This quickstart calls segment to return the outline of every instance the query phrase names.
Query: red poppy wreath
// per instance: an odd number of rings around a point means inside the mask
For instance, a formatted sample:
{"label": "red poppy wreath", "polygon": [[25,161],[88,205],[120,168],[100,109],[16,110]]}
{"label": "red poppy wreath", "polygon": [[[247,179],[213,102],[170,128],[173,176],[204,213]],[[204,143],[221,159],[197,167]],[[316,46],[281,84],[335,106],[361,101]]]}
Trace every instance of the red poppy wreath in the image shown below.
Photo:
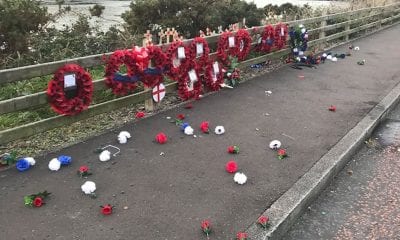
{"label": "red poppy wreath", "polygon": [[168,71],[168,76],[177,81],[182,72],[187,66],[188,63],[190,59],[190,55],[189,50],[186,46],[185,48],[183,41],[176,41],[171,44],[168,49],[166,55],[167,53],[168,61],[167,65]]}
{"label": "red poppy wreath", "polygon": [[210,61],[209,62],[206,68],[204,76],[205,80],[205,83],[208,88],[213,91],[217,91],[220,90],[221,86],[220,85],[224,83],[224,77],[225,71],[223,68],[222,64],[217,61],[214,62]]}
{"label": "red poppy wreath", "polygon": [[259,42],[259,46],[258,47],[261,52],[265,52],[266,53],[270,52],[275,43],[275,30],[273,26],[271,25],[270,25],[265,26],[265,27],[261,37],[261,42]]}
{"label": "red poppy wreath", "polygon": [[167,61],[167,57],[160,47],[154,46],[148,46],[147,48],[149,61],[153,62],[152,63],[152,67],[145,69],[143,74],[142,81],[145,86],[152,88],[158,85],[163,82],[164,76],[163,77],[164,66],[166,65]]}
{"label": "red poppy wreath", "polygon": [[[140,74],[137,64],[136,65],[134,54],[129,50],[117,50],[109,57],[105,73],[105,83],[107,87],[111,88],[114,94],[119,95],[125,95],[134,90],[137,86],[137,82],[139,78],[138,74]],[[124,75],[119,72],[122,65],[126,66],[127,73],[128,74]]]}
{"label": "red poppy wreath", "polygon": [[244,29],[240,29],[236,34],[236,36],[235,38],[237,47],[236,50],[237,51],[234,56],[236,56],[237,57],[239,61],[241,61],[245,60],[251,49],[251,46],[252,40],[248,31]]}
{"label": "red poppy wreath", "polygon": [[[87,109],[91,102],[92,98],[93,90],[93,86],[92,79],[89,73],[84,70],[83,68],[78,65],[74,64],[68,64],[57,70],[53,78],[48,85],[47,93],[49,100],[51,106],[54,111],[60,114],[67,115],[75,115]],[[75,88],[73,96],[68,96],[66,90],[72,87],[74,90]]]}
{"label": "red poppy wreath", "polygon": [[287,25],[283,23],[280,23],[275,26],[275,45],[277,49],[281,49],[285,47],[286,45],[287,38],[288,34],[288,29]]}
{"label": "red poppy wreath", "polygon": [[236,56],[238,50],[238,46],[235,44],[236,40],[232,33],[230,32],[226,32],[222,33],[219,39],[217,47],[217,55],[218,57],[224,65],[229,65],[229,56]]}
{"label": "red poppy wreath", "polygon": [[190,48],[190,58],[192,59],[196,59],[197,65],[201,68],[205,68],[207,65],[209,58],[210,49],[208,45],[208,43],[204,38],[200,37],[196,37],[191,43]]}
{"label": "red poppy wreath", "polygon": [[179,77],[178,84],[178,93],[182,100],[187,100],[193,98],[198,99],[202,91],[202,84],[200,78],[199,79],[198,68],[197,63],[193,60],[191,60],[188,64],[186,68],[184,68]]}

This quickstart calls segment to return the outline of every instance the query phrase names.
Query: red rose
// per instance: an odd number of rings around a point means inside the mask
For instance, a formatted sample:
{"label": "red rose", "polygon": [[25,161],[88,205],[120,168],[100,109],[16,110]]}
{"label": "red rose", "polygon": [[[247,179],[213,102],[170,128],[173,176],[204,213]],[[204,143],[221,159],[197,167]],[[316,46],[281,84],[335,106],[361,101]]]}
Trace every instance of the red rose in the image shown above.
{"label": "red rose", "polygon": [[200,128],[203,133],[209,133],[209,122],[205,121],[200,124]]}
{"label": "red rose", "polygon": [[87,166],[83,165],[85,166],[81,166],[79,169],[80,174],[81,173],[85,173],[89,171],[87,170],[89,170]]}
{"label": "red rose", "polygon": [[278,153],[278,155],[282,156],[286,155],[286,153],[285,149],[279,149],[277,153]]}
{"label": "red rose", "polygon": [[240,232],[238,233],[237,234],[237,240],[247,240],[247,233]]}
{"label": "red rose", "polygon": [[43,201],[41,197],[36,197],[33,202],[33,205],[36,207],[41,207],[43,205]]}
{"label": "red rose", "polygon": [[229,154],[230,153],[235,154],[239,153],[239,147],[235,146],[229,146],[227,150]]}
{"label": "red rose", "polygon": [[202,231],[208,236],[208,235],[211,231],[211,225],[209,221],[208,220],[204,220],[203,222],[202,220],[201,227]]}
{"label": "red rose", "polygon": [[108,204],[104,206],[101,206],[101,211],[103,215],[108,215],[112,214],[113,206],[112,206],[109,204]]}
{"label": "red rose", "polygon": [[264,228],[266,228],[268,224],[269,220],[270,219],[266,216],[263,216],[263,215],[259,217],[258,220],[258,224],[259,224]]}
{"label": "red rose", "polygon": [[185,118],[185,115],[183,114],[178,114],[177,117],[177,119],[182,120],[186,119]]}
{"label": "red rose", "polygon": [[333,105],[332,105],[329,107],[329,111],[335,112],[336,111],[336,107]]}
{"label": "red rose", "polygon": [[228,161],[226,164],[225,168],[228,173],[235,173],[238,169],[237,165],[235,161],[231,160],[232,161]]}
{"label": "red rose", "polygon": [[145,115],[145,113],[143,112],[137,112],[135,116],[135,117],[139,119],[144,117]]}
{"label": "red rose", "polygon": [[155,138],[156,138],[156,140],[158,143],[162,144],[166,143],[167,139],[167,137],[164,133],[160,132],[162,133],[158,133]]}

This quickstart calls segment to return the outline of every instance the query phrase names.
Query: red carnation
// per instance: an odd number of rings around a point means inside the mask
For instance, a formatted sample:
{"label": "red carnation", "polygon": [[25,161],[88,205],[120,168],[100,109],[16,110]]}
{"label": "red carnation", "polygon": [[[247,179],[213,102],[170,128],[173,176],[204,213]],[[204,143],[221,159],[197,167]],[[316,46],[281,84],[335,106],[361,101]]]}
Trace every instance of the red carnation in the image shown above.
{"label": "red carnation", "polygon": [[182,120],[186,119],[185,118],[185,115],[183,114],[178,114],[177,117],[177,119]]}
{"label": "red carnation", "polygon": [[137,112],[135,116],[135,117],[139,119],[144,117],[145,115],[145,113],[140,111],[141,112]]}
{"label": "red carnation", "polygon": [[287,155],[286,150],[284,149],[279,149],[277,152],[279,160],[280,159],[282,159],[286,157]]}
{"label": "red carnation", "polygon": [[240,233],[237,233],[237,240],[247,240],[247,233],[242,232],[238,232]]}
{"label": "red carnation", "polygon": [[239,153],[239,147],[235,146],[229,146],[227,150],[229,154],[230,153],[235,154]]}
{"label": "red carnation", "polygon": [[257,223],[261,225],[264,229],[268,227],[269,223],[269,218],[267,216],[263,216],[263,215],[259,217]]}
{"label": "red carnation", "polygon": [[328,110],[334,112],[336,111],[336,106],[332,105],[331,105]]}
{"label": "red carnation", "polygon": [[202,231],[207,235],[207,239],[211,231],[211,224],[208,220],[204,220],[203,222],[202,220],[201,227]]}
{"label": "red carnation", "polygon": [[167,137],[164,133],[160,132],[162,133],[158,133],[155,138],[158,143],[163,144],[167,142]]}
{"label": "red carnation", "polygon": [[41,207],[43,204],[43,199],[40,197],[36,197],[33,202],[33,205],[36,207]]}
{"label": "red carnation", "polygon": [[237,163],[235,161],[231,160],[227,162],[225,168],[228,173],[234,173],[238,170]]}
{"label": "red carnation", "polygon": [[104,206],[101,206],[101,211],[103,215],[108,215],[112,214],[113,208],[113,206],[109,204],[108,204]]}
{"label": "red carnation", "polygon": [[200,124],[200,128],[203,133],[209,133],[209,122],[205,121]]}

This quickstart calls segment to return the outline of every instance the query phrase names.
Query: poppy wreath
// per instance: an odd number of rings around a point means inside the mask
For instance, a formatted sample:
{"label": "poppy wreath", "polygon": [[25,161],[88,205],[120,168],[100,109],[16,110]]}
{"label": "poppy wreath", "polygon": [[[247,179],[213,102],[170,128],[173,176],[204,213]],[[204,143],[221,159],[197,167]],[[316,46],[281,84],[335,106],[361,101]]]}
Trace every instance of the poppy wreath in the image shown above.
{"label": "poppy wreath", "polygon": [[[139,74],[139,70],[135,60],[134,54],[129,50],[117,50],[109,57],[106,68],[105,75],[105,83],[107,87],[111,88],[114,94],[119,95],[125,95],[134,90],[137,86],[138,76],[134,74]],[[125,76],[118,72],[122,64],[125,64],[127,71],[127,75]]]}
{"label": "poppy wreath", "polygon": [[[190,53],[187,47],[185,47],[183,42],[181,41],[175,41],[168,47],[166,55],[167,55],[168,60],[167,65],[168,71],[167,75],[173,79],[173,80],[178,81],[179,76],[180,76],[187,66],[188,63],[190,58]],[[181,59],[180,61],[180,65],[175,67],[174,63],[174,59],[178,59],[178,48],[180,47],[184,47],[185,51],[185,59]]]}
{"label": "poppy wreath", "polygon": [[273,26],[271,25],[270,25],[265,26],[265,27],[261,37],[261,42],[260,42],[258,47],[259,51],[267,53],[271,51],[272,47],[274,46],[275,40],[275,30]]}
{"label": "poppy wreath", "polygon": [[289,34],[290,36],[290,46],[292,50],[293,55],[297,56],[298,55],[303,56],[305,51],[307,50],[308,34],[307,29],[303,26],[305,25],[300,24],[292,28]]}
{"label": "poppy wreath", "polygon": [[[216,62],[210,61],[209,62],[206,67],[204,77],[207,88],[213,91],[217,91],[220,90],[221,86],[220,85],[224,83],[224,78],[225,70],[223,69],[223,65],[217,61]],[[219,73],[217,74],[215,74],[214,69],[214,64],[217,63],[219,68]]]}
{"label": "poppy wreath", "polygon": [[229,56],[236,56],[238,49],[238,45],[237,47],[236,43],[234,47],[229,47],[229,37],[231,37],[233,36],[232,32],[224,32],[220,35],[219,40],[217,46],[217,55],[219,60],[225,65],[229,65]]}
{"label": "poppy wreath", "polygon": [[[53,110],[59,114],[66,115],[75,115],[87,109],[90,104],[92,99],[93,89],[93,83],[90,74],[78,65],[74,64],[67,64],[62,67],[56,71],[52,80],[48,83],[47,93],[49,100],[49,102]],[[76,96],[72,98],[68,98],[64,90],[64,76],[67,74],[75,74],[75,78],[77,90]]]}
{"label": "poppy wreath", "polygon": [[145,69],[141,80],[146,87],[152,88],[158,85],[163,82],[164,76],[163,77],[164,66],[166,65],[167,61],[167,57],[165,53],[163,52],[161,48],[153,45],[154,46],[148,46],[147,48],[149,61],[153,61],[152,62],[153,67]]}
{"label": "poppy wreath", "polygon": [[[185,101],[192,98],[197,99],[198,99],[202,91],[202,85],[199,74],[198,73],[199,70],[198,65],[192,58],[188,63],[187,65],[181,72],[179,76],[178,85],[178,93],[181,99]],[[197,80],[193,85],[193,90],[189,91],[188,85],[190,81],[189,74],[190,69],[191,70],[195,70],[196,74]]]}
{"label": "poppy wreath", "polygon": [[275,46],[277,49],[281,49],[285,47],[286,46],[286,42],[288,34],[288,28],[286,24],[282,23],[278,23],[275,27]]}
{"label": "poppy wreath", "polygon": [[[199,66],[199,67],[204,68],[207,66],[209,58],[210,48],[209,49],[208,43],[204,38],[200,37],[196,37],[191,43],[190,48],[190,58],[192,59],[196,59],[196,61]],[[198,56],[197,54],[197,44],[202,44],[203,47],[203,51],[202,55]]]}
{"label": "poppy wreath", "polygon": [[251,49],[251,46],[252,40],[248,31],[244,29],[241,29],[236,33],[235,40],[237,46],[236,51],[237,51],[234,56],[236,56],[237,57],[239,61],[241,61],[245,60],[249,53]]}

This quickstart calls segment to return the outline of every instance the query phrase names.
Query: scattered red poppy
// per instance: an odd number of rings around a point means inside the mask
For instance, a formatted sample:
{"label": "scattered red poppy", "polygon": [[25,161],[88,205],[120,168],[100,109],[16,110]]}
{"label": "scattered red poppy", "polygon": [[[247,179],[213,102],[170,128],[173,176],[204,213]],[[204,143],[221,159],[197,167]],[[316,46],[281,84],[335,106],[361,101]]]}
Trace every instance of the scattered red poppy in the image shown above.
{"label": "scattered red poppy", "polygon": [[202,220],[201,227],[202,231],[208,236],[210,234],[211,230],[211,224],[208,220],[204,220],[203,222]]}
{"label": "scattered red poppy", "polygon": [[225,168],[228,173],[234,173],[238,170],[237,163],[235,161],[231,160],[227,162]]}
{"label": "scattered red poppy", "polygon": [[145,113],[140,111],[141,112],[137,112],[135,116],[135,117],[139,119],[144,117],[145,115]]}
{"label": "scattered red poppy", "polygon": [[284,149],[279,149],[277,152],[279,160],[280,159],[282,159],[286,157],[287,155],[286,150]]}
{"label": "scattered red poppy", "polygon": [[188,109],[192,109],[193,107],[194,106],[190,103],[184,106],[186,107],[183,108]]}
{"label": "scattered red poppy", "polygon": [[259,217],[257,223],[258,221],[258,225],[259,223],[263,228],[267,228],[269,224],[269,218],[266,216],[263,215]]}
{"label": "scattered red poppy", "polygon": [[203,133],[209,133],[209,122],[205,121],[200,124],[200,128]]}
{"label": "scattered red poppy", "polygon": [[167,142],[167,137],[164,133],[160,132],[162,133],[158,133],[155,138],[158,143],[163,144]]}
{"label": "scattered red poppy", "polygon": [[88,172],[89,168],[88,167],[84,165],[85,166],[81,166],[79,169],[80,174],[81,173],[85,173]]}
{"label": "scattered red poppy", "polygon": [[239,147],[235,146],[229,146],[227,150],[229,154],[230,153],[235,154],[239,153]]}
{"label": "scattered red poppy", "polygon": [[177,119],[182,120],[186,119],[185,118],[185,115],[183,114],[178,114],[177,117]]}
{"label": "scattered red poppy", "polygon": [[247,233],[242,232],[238,232],[240,233],[237,233],[237,240],[247,240]]}
{"label": "scattered red poppy", "polygon": [[328,110],[334,112],[336,111],[336,106],[332,105],[331,105]]}
{"label": "scattered red poppy", "polygon": [[33,202],[33,205],[36,207],[41,207],[43,204],[43,199],[40,197],[36,197]]}
{"label": "scattered red poppy", "polygon": [[112,214],[113,208],[113,206],[109,204],[108,204],[104,206],[101,206],[101,211],[103,215],[108,215]]}

